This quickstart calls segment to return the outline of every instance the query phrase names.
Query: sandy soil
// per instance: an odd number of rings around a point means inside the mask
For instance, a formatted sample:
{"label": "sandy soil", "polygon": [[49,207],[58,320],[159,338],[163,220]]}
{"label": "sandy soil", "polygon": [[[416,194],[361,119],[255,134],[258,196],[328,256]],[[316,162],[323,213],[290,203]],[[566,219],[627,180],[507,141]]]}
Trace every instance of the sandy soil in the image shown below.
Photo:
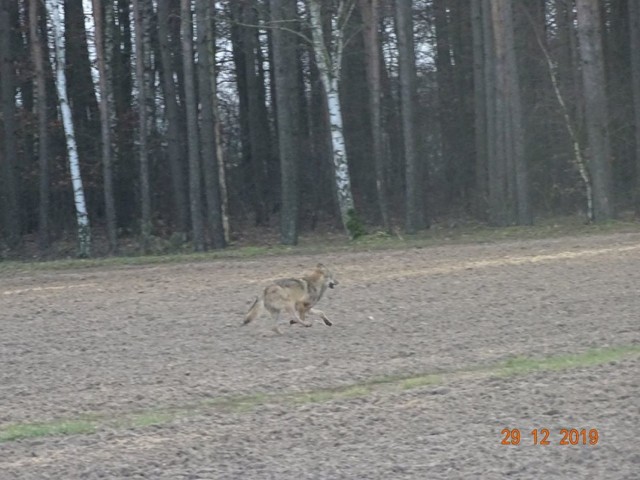
{"label": "sandy soil", "polygon": [[[153,479],[540,478],[636,479],[640,470],[640,357],[636,355],[599,365],[505,377],[490,374],[490,368],[518,355],[536,358],[586,352],[594,348],[640,345],[640,234],[610,235],[392,251],[276,257],[160,266],[4,274],[0,279],[0,429],[11,424],[86,418],[114,419],[172,408],[185,413],[157,426],[125,427],[106,422],[94,434],[44,437],[0,443],[0,479],[149,478]],[[286,327],[284,335],[274,335],[268,317],[240,328],[246,308],[271,278],[299,275],[319,261],[331,265],[341,283],[318,304],[334,322],[334,326]],[[382,377],[415,375],[454,371],[443,383],[407,389],[377,389],[357,396],[317,402],[265,401],[244,410],[214,406],[215,399],[245,395],[276,395],[363,384]],[[598,428],[599,445],[559,445],[561,428]],[[501,446],[503,428],[521,428],[521,445]],[[550,429],[549,446],[533,445],[532,428]]]}

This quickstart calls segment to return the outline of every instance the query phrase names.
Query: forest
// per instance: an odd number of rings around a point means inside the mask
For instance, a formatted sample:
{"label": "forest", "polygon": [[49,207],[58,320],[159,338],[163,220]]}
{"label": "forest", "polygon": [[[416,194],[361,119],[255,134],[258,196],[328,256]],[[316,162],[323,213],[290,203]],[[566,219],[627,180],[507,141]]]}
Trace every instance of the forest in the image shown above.
{"label": "forest", "polygon": [[126,242],[143,254],[170,248],[198,251],[226,248],[250,233],[277,232],[280,244],[295,245],[301,233],[335,231],[353,239],[371,232],[414,234],[439,223],[472,221],[498,227],[534,224],[537,218],[559,215],[578,215],[586,222],[605,222],[622,214],[640,214],[640,30],[640,1],[627,0],[0,0],[0,258],[20,258],[33,250],[45,258],[59,242],[70,242],[79,257],[119,253]]}

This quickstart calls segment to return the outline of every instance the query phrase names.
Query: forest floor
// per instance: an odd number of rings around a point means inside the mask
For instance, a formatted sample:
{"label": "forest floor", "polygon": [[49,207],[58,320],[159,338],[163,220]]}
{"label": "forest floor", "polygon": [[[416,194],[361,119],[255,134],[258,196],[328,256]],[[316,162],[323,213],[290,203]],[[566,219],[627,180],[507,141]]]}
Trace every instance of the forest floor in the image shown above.
{"label": "forest floor", "polygon": [[[337,251],[149,265],[119,265],[73,269],[7,269],[0,273],[0,479],[148,478],[153,479],[372,479],[561,478],[635,479],[640,468],[640,233],[631,232],[368,251]],[[286,327],[282,335],[275,334],[267,317],[241,328],[242,318],[254,298],[271,278],[299,275],[320,261],[332,267],[341,285],[327,293],[319,305],[334,322],[334,326]],[[503,445],[504,429],[520,429],[520,445]],[[549,429],[548,445],[535,445],[531,430]],[[563,445],[562,429],[587,430]],[[598,431],[597,445],[589,445],[589,434]]]}

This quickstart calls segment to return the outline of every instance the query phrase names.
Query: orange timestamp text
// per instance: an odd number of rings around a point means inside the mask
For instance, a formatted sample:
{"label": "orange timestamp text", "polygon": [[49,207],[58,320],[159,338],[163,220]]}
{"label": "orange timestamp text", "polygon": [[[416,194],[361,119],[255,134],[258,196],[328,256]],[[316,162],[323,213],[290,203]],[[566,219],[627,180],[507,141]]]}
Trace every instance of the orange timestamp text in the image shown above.
{"label": "orange timestamp text", "polygon": [[[594,428],[588,429],[564,428],[560,429],[558,434],[552,436],[552,431],[547,428],[534,428],[529,432],[530,444],[543,446],[552,445],[560,445],[564,446],[579,445],[596,446],[599,441],[599,434],[598,429]],[[501,445],[519,445],[525,442],[520,429],[516,428],[510,429],[505,427],[501,432],[502,438]]]}

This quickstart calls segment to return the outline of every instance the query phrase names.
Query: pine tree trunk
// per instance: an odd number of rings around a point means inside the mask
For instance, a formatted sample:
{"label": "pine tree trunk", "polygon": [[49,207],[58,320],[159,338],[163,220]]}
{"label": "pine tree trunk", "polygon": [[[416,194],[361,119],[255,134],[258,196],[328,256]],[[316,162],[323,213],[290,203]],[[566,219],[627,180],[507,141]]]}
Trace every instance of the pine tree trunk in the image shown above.
{"label": "pine tree trunk", "polygon": [[[573,106],[575,102],[575,97],[574,93],[576,88],[574,84],[575,72],[579,69],[573,57],[572,38],[575,34],[572,19],[572,14],[568,4],[571,0],[554,0],[554,6],[555,13],[554,20],[557,26],[557,45],[554,51],[553,59],[554,57],[557,73],[558,85],[561,92],[565,92],[568,101],[567,106]],[[574,110],[570,110],[571,115],[574,116]]]}
{"label": "pine tree trunk", "polygon": [[242,182],[249,187],[243,193],[242,200],[251,204],[256,215],[256,222],[260,214],[260,202],[258,198],[258,194],[253,187],[255,182],[252,163],[249,118],[247,86],[247,77],[245,55],[244,37],[240,23],[243,23],[243,4],[239,2],[230,2],[229,6],[232,20],[230,27],[230,35],[235,75],[235,80],[238,97],[238,118],[239,136],[241,147]]}
{"label": "pine tree trunk", "polygon": [[258,51],[260,47],[257,40],[257,31],[258,17],[254,5],[250,2],[242,7],[242,21],[246,26],[241,26],[242,43],[244,51],[244,63],[248,120],[248,138],[255,199],[256,219],[256,225],[268,225],[269,219],[269,211],[268,200],[270,189],[268,181],[267,163],[270,153],[266,113],[261,92],[264,86],[257,63],[259,65]]}
{"label": "pine tree trunk", "polygon": [[8,247],[16,247],[20,241],[20,228],[19,205],[16,166],[15,160],[17,152],[16,138],[15,97],[15,75],[13,63],[14,49],[12,45],[12,29],[10,23],[10,0],[0,0],[0,97],[4,139],[0,160],[2,181],[0,185],[0,198],[3,220],[4,237]]}
{"label": "pine tree trunk", "polygon": [[415,56],[413,40],[412,0],[396,0],[396,18],[398,45],[401,109],[405,163],[406,207],[405,229],[407,233],[413,234],[427,226],[423,210],[422,171],[418,156],[416,145],[415,122],[415,106],[417,98]]}
{"label": "pine tree trunk", "polygon": [[182,165],[184,152],[183,132],[180,111],[177,101],[178,96],[173,78],[175,69],[172,59],[172,51],[174,47],[170,41],[169,23],[170,7],[171,0],[158,0],[158,37],[161,64],[162,68],[161,75],[165,108],[166,108],[168,161],[170,170],[174,212],[176,220],[176,233],[185,235],[189,228],[189,206],[187,196],[187,184],[185,178],[185,170]]}
{"label": "pine tree trunk", "polygon": [[222,221],[217,160],[216,155],[216,144],[212,95],[211,86],[211,78],[214,74],[212,66],[213,64],[212,37],[210,17],[210,0],[196,0],[197,36],[198,70],[198,84],[200,97],[201,113],[200,133],[202,156],[202,164],[205,177],[207,208],[207,214],[212,242],[214,248],[225,248],[225,238]]}
{"label": "pine tree trunk", "polygon": [[41,3],[37,0],[29,0],[29,30],[35,74],[36,99],[38,122],[39,192],[38,223],[38,242],[40,250],[44,251],[49,245],[49,223],[50,205],[49,144],[47,110],[47,96],[44,66],[44,51],[38,21]]}
{"label": "pine tree trunk", "polygon": [[380,43],[378,31],[379,23],[378,6],[378,0],[358,0],[363,20],[364,32],[364,39],[366,54],[366,65],[369,96],[369,107],[371,118],[371,128],[373,143],[372,151],[376,174],[376,187],[378,203],[383,227],[387,232],[391,232],[391,227],[386,177],[385,173],[386,163],[383,138],[384,138],[382,120],[381,99],[382,93],[380,73],[381,69],[380,52]]}
{"label": "pine tree trunk", "polygon": [[[303,169],[301,173],[307,173],[305,180],[312,197],[310,201],[311,209],[311,229],[314,230],[317,224],[318,213],[324,210],[332,214],[339,210],[335,182],[335,176],[333,166],[333,150],[329,125],[327,120],[328,118],[326,98],[316,63],[311,61],[309,68],[310,97],[309,102],[308,130],[310,135],[310,147],[312,163],[311,167],[307,172]],[[328,190],[331,194],[327,195]]]}
{"label": "pine tree trunk", "polygon": [[135,63],[136,79],[138,90],[138,150],[140,173],[141,222],[142,250],[147,253],[150,247],[150,238],[152,229],[151,220],[151,204],[149,170],[149,162],[147,142],[148,138],[147,99],[147,85],[145,71],[145,44],[148,33],[144,27],[144,13],[143,0],[133,0],[135,40]]}
{"label": "pine tree trunk", "polygon": [[485,70],[487,66],[484,51],[483,1],[478,1],[471,2],[472,14],[473,49],[473,59],[474,65],[473,69],[474,89],[475,127],[475,175],[476,179],[475,192],[475,210],[480,218],[485,218],[487,213],[488,188],[487,153],[488,148],[487,135],[487,114],[486,91],[487,91]]}
{"label": "pine tree trunk", "polygon": [[[296,245],[298,240],[298,208],[299,200],[298,177],[298,165],[300,161],[300,152],[299,135],[300,121],[297,61],[297,39],[295,34],[276,27],[272,34],[273,56],[273,66],[275,81],[275,91],[278,138],[280,156],[281,194],[282,204],[280,226],[280,234],[281,242],[286,245]],[[277,24],[291,24],[297,19],[296,0],[270,0],[271,20]]]}
{"label": "pine tree trunk", "polygon": [[495,80],[495,93],[493,105],[488,104],[487,109],[493,109],[495,121],[494,151],[489,172],[490,202],[492,223],[501,226],[518,224],[525,225],[530,224],[532,220],[529,198],[528,173],[526,164],[520,87],[514,46],[513,15],[510,0],[491,0],[491,10],[485,13],[491,17],[492,42],[494,50],[492,55]]}
{"label": "pine tree trunk", "polygon": [[52,15],[54,48],[56,60],[56,85],[65,134],[74,198],[78,228],[79,256],[83,258],[89,257],[91,253],[91,236],[89,220],[85,202],[84,189],[80,172],[77,146],[72,115],[67,95],[67,88],[65,68],[65,55],[64,34],[62,26],[62,19],[60,11],[63,7],[63,0],[57,0],[53,6]]}
{"label": "pine tree trunk", "polygon": [[500,0],[491,0],[491,5],[490,16],[491,16],[494,52],[495,95],[494,99],[495,103],[494,109],[495,113],[495,176],[490,178],[490,184],[496,191],[494,198],[497,203],[497,208],[493,216],[495,226],[507,226],[512,224],[510,213],[514,205],[509,202],[511,185],[509,163],[510,159],[507,145],[509,133],[507,95],[508,90],[506,68],[506,42],[503,37],[504,31],[503,19],[500,13]]}
{"label": "pine tree trunk", "polygon": [[513,213],[514,221],[519,225],[530,225],[533,221],[529,196],[529,189],[528,170],[525,152],[525,136],[523,120],[522,99],[516,56],[512,5],[511,0],[498,0],[502,3],[501,10],[504,25],[505,55],[506,92],[507,114],[507,125],[509,134],[507,150],[513,172],[509,180],[513,187],[512,201],[515,205]]}
{"label": "pine tree trunk", "polygon": [[453,206],[462,199],[460,193],[462,189],[461,176],[463,172],[462,159],[459,154],[459,146],[461,139],[457,130],[457,117],[456,101],[461,100],[456,95],[454,80],[454,68],[452,54],[452,30],[449,19],[450,11],[450,2],[446,0],[433,0],[436,47],[436,54],[435,58],[438,99],[438,122],[440,126],[440,133],[442,153],[444,159],[444,183],[446,191],[446,203]]}
{"label": "pine tree trunk", "polygon": [[192,223],[193,247],[195,251],[205,251],[204,226],[202,208],[202,201],[200,161],[200,150],[198,134],[198,118],[193,58],[193,38],[191,4],[190,0],[181,0],[181,36],[183,60],[185,99],[186,103],[187,127],[189,168],[190,206]]}
{"label": "pine tree trunk", "polygon": [[468,211],[473,209],[475,175],[474,116],[473,77],[474,73],[473,54],[473,35],[471,22],[472,5],[479,2],[467,2],[453,1],[450,8],[450,41],[452,49],[452,80],[454,87],[452,106],[454,113],[453,129],[458,140],[454,145],[460,171],[455,176],[455,181],[458,189],[452,193],[459,197],[458,204]]}
{"label": "pine tree trunk", "polygon": [[631,44],[637,48],[631,48],[631,66],[633,97],[633,102],[635,122],[635,163],[636,177],[634,200],[636,217],[640,217],[640,48],[636,47],[640,45],[640,4],[635,0],[628,0],[630,37]]}
{"label": "pine tree trunk", "polygon": [[[115,252],[117,248],[117,228],[113,186],[112,161],[111,126],[111,103],[110,75],[107,69],[105,42],[105,32],[101,0],[92,0],[95,29],[95,41],[98,70],[99,74],[100,104],[99,102],[101,125],[102,156],[105,208],[107,231],[110,252]],[[112,5],[108,1],[105,9],[112,9]]]}
{"label": "pine tree trunk", "polygon": [[614,216],[613,185],[611,167],[611,148],[608,127],[608,109],[607,104],[600,13],[598,0],[576,0],[578,23],[579,48],[581,59],[585,106],[585,120],[587,129],[588,145],[588,156],[594,196],[594,221],[605,221]]}
{"label": "pine tree trunk", "polygon": [[483,44],[485,66],[484,71],[485,79],[484,83],[485,87],[487,155],[488,202],[490,223],[497,226],[505,224],[505,178],[503,170],[503,162],[498,153],[497,102],[496,54],[495,49],[492,12],[492,0],[483,0],[482,8]]}
{"label": "pine tree trunk", "polygon": [[109,54],[113,79],[111,84],[114,100],[114,121],[115,125],[114,136],[114,164],[118,166],[114,171],[114,183],[115,197],[119,226],[127,228],[133,228],[133,224],[138,224],[140,219],[135,207],[138,197],[133,190],[134,180],[138,175],[134,141],[135,135],[135,130],[132,126],[132,118],[135,118],[134,109],[132,63],[131,0],[116,0],[115,17],[110,27],[113,34],[113,42],[105,47],[111,47]]}

